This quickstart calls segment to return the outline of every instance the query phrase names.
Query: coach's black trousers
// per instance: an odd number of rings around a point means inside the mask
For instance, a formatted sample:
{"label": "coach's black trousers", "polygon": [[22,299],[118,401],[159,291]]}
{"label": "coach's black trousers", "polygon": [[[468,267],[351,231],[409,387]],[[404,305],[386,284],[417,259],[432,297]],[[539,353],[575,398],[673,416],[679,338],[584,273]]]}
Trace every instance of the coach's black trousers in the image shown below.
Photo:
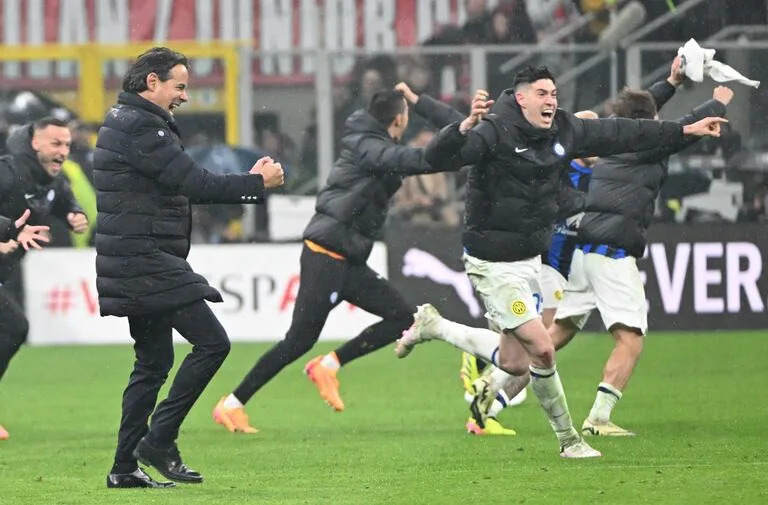
{"label": "coach's black trousers", "polygon": [[29,326],[23,310],[13,295],[7,288],[0,285],[0,379],[3,376],[11,360],[27,337]]}
{"label": "coach's black trousers", "polygon": [[[136,358],[133,371],[123,395],[121,421],[113,471],[121,473],[133,471],[136,467],[136,461],[132,454],[139,441],[146,435],[151,445],[162,448],[173,444],[178,436],[180,426],[189,411],[225,359],[230,349],[230,343],[224,329],[204,301],[199,301],[170,312],[129,317],[130,334],[133,339]],[[166,399],[155,407],[159,390],[164,383],[173,364],[174,358],[172,332],[174,328],[193,345],[192,352],[186,356],[177,373]],[[147,421],[152,413],[152,421],[148,428]]]}
{"label": "coach's black trousers", "polygon": [[301,256],[301,279],[293,314],[292,324],[285,337],[263,355],[234,392],[235,396],[243,403],[247,402],[258,390],[285,367],[310,350],[316,342],[331,310],[345,300],[383,319],[364,330],[356,337],[339,347],[336,352],[342,365],[354,359],[374,351],[396,340],[412,323],[415,310],[392,286],[389,282],[366,265],[335,259],[325,254],[313,252],[304,244]]}

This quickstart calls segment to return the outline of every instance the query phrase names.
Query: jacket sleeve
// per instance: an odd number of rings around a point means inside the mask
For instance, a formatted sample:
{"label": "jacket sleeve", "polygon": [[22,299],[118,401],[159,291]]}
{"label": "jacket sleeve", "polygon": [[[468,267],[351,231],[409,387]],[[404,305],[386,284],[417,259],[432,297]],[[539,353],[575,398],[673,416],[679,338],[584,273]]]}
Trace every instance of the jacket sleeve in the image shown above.
{"label": "jacket sleeve", "polygon": [[422,94],[414,107],[414,111],[421,116],[431,121],[436,128],[442,128],[453,122],[461,121],[465,118],[463,115],[448,105],[438,101],[427,95]]}
{"label": "jacket sleeve", "polygon": [[652,95],[656,104],[657,111],[660,111],[665,104],[673,97],[676,91],[676,88],[666,80],[663,80],[655,83],[649,87],[647,91]]}
{"label": "jacket sleeve", "polygon": [[680,123],[673,121],[661,121],[642,119],[613,118],[601,119],[580,119],[567,112],[573,132],[573,142],[570,158],[579,158],[595,156],[605,156],[624,153],[645,151],[662,146],[677,145],[684,140],[683,129]]}
{"label": "jacket sleeve", "polygon": [[447,171],[455,171],[466,165],[477,164],[488,158],[492,153],[498,141],[498,135],[492,123],[487,121],[482,121],[463,136],[459,131],[460,122],[452,123],[441,130],[439,134],[435,136],[425,149],[427,161],[432,165],[442,167]]}
{"label": "jacket sleeve", "polygon": [[[153,127],[145,129],[133,138],[132,148],[128,154],[131,165],[142,174],[174,192],[188,197],[192,203],[262,203],[264,198],[264,183],[261,175],[249,174],[235,174],[221,175],[210,172],[200,166],[172,140],[171,132]],[[159,135],[159,131],[163,131],[164,135]]]}
{"label": "jacket sleeve", "polygon": [[74,196],[68,181],[62,173],[57,177],[56,188],[56,199],[51,210],[51,214],[69,225],[67,221],[67,215],[70,213],[77,213],[86,214],[77,202]]}
{"label": "jacket sleeve", "polygon": [[0,242],[6,242],[15,239],[18,235],[18,231],[15,226],[15,221],[12,219],[0,216]]}
{"label": "jacket sleeve", "polygon": [[[687,125],[708,117],[725,117],[727,110],[725,104],[714,99],[711,99],[706,102],[696,107],[688,114],[675,121],[682,125]],[[680,142],[677,142],[639,153],[639,159],[644,162],[649,162],[660,161],[665,158],[684,149],[697,142],[702,137],[690,136],[684,136]]]}

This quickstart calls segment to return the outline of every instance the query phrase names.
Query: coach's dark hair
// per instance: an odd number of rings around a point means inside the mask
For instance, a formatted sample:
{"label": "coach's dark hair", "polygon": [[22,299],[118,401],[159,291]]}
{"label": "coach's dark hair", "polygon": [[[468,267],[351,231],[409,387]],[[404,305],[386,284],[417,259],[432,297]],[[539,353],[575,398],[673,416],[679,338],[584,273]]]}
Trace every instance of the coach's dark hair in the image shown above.
{"label": "coach's dark hair", "polygon": [[634,119],[654,119],[657,113],[657,109],[655,101],[652,95],[648,91],[632,90],[626,88],[619,92],[611,107],[613,115],[620,117]]}
{"label": "coach's dark hair", "polygon": [[513,84],[513,89],[517,90],[518,86],[535,82],[542,79],[549,79],[554,83],[556,82],[554,76],[548,68],[547,66],[540,66],[536,67],[529,65],[516,73]]}
{"label": "coach's dark hair", "polygon": [[404,113],[407,107],[403,94],[401,92],[393,90],[385,90],[374,93],[369,106],[368,111],[378,122],[387,127],[391,124],[397,114]]}
{"label": "coach's dark hair", "polygon": [[33,131],[39,131],[44,129],[49,126],[64,127],[68,127],[68,123],[61,119],[51,116],[47,116],[35,121],[32,125]]}
{"label": "coach's dark hair", "polygon": [[139,93],[148,89],[146,84],[147,76],[151,73],[156,73],[161,81],[167,81],[170,77],[170,71],[178,65],[183,65],[189,69],[189,63],[187,58],[182,54],[165,47],[154,47],[139,56],[124,76],[122,84],[122,89],[127,92]]}

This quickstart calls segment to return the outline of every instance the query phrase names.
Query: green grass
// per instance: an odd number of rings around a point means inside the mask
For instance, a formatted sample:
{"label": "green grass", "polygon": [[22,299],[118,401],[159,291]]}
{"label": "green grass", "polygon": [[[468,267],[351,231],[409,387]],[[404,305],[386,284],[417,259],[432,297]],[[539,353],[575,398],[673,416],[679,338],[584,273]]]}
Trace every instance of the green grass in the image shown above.
{"label": "green grass", "polygon": [[[461,503],[594,504],[768,504],[768,406],[766,402],[768,339],[764,333],[723,333],[652,334],[634,379],[615,411],[614,420],[640,433],[634,439],[591,439],[604,454],[600,460],[565,461],[558,458],[556,441],[533,396],[523,406],[503,412],[501,421],[518,429],[518,437],[470,437],[462,431],[466,415],[457,373],[458,352],[443,343],[421,345],[407,360],[397,361],[389,348],[353,363],[340,373],[347,410],[340,415],[329,410],[300,372],[305,358],[287,369],[252,399],[248,407],[252,422],[263,431],[254,436],[230,435],[210,420],[210,409],[219,397],[233,388],[264,349],[263,345],[235,345],[225,365],[185,423],[178,443],[188,465],[204,473],[206,483],[167,490],[106,490],[104,482],[114,449],[121,394],[133,360],[129,347],[24,348],[14,360],[0,388],[0,421],[11,431],[11,439],[0,444],[0,504],[205,504],[457,504]],[[611,343],[607,336],[583,335],[559,355],[559,366],[575,421],[579,425],[590,408]],[[177,362],[189,347],[178,347]],[[332,348],[324,342],[316,351]]]}

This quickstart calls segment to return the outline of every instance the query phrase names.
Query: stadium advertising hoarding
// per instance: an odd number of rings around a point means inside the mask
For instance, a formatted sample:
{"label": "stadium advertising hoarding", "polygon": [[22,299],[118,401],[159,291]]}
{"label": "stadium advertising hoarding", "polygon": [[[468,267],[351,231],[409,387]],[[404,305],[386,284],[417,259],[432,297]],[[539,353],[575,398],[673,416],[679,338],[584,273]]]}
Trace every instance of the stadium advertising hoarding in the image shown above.
{"label": "stadium advertising hoarding", "polygon": [[[649,243],[645,257],[637,263],[645,282],[646,296],[648,302],[650,331],[666,330],[765,329],[768,288],[768,277],[764,273],[768,251],[768,239],[764,226],[735,224],[671,225],[657,224],[649,229]],[[453,319],[464,323],[484,326],[483,311],[463,271],[460,231],[404,225],[390,231],[387,238],[390,278],[411,302],[418,304],[429,301]],[[600,318],[593,316],[590,321],[590,329],[601,330]]]}
{"label": "stadium advertising hoarding", "polygon": [[[200,245],[192,248],[189,261],[195,270],[205,276],[221,293],[224,301],[210,305],[233,341],[272,341],[281,339],[289,327],[299,283],[299,262],[301,243],[267,245]],[[49,249],[29,254],[24,264],[24,284],[26,295],[26,309],[30,324],[29,343],[34,344],[97,344],[130,342],[126,318],[100,317],[95,284],[95,254],[94,250]],[[378,319],[345,302],[331,313],[321,338],[330,339],[348,339]],[[369,264],[378,272],[386,276],[386,250],[383,244],[375,244]]]}
{"label": "stadium advertising hoarding", "polygon": [[[0,42],[7,45],[54,43],[63,44],[149,42],[172,45],[174,40],[197,41],[246,41],[258,50],[277,52],[325,47],[330,50],[352,50],[385,51],[421,43],[433,35],[438,27],[451,23],[462,24],[466,17],[464,0],[127,0],[123,1],[89,0],[0,0]],[[28,86],[44,83],[58,84],[77,77],[75,62],[58,62],[54,65],[43,61],[24,65],[14,62],[4,62],[1,75],[6,83]],[[254,66],[254,80],[259,83],[312,82],[315,66],[312,56],[295,57],[274,55],[259,60]],[[211,77],[214,82],[221,79],[221,66],[211,61],[199,60],[192,63],[197,86],[205,83],[204,77]],[[353,68],[356,58],[349,56],[334,60],[334,70],[337,75],[347,75]],[[107,77],[119,77],[125,72],[126,62],[118,62],[107,70]],[[490,7],[499,0],[489,0]]]}

